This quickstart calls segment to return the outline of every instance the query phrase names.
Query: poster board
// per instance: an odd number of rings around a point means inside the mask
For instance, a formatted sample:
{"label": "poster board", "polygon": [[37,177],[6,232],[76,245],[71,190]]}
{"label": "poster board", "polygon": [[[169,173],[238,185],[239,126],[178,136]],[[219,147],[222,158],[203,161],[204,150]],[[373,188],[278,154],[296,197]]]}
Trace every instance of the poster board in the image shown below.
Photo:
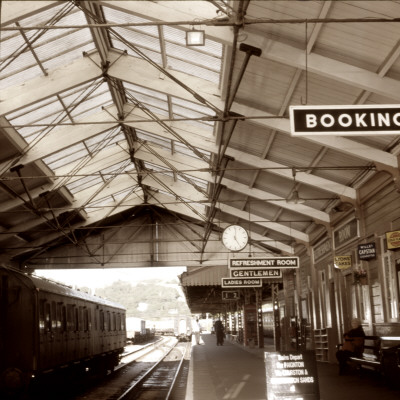
{"label": "poster board", "polygon": [[304,351],[265,352],[266,380],[266,384],[267,400],[320,400],[318,376],[315,351],[309,350]]}

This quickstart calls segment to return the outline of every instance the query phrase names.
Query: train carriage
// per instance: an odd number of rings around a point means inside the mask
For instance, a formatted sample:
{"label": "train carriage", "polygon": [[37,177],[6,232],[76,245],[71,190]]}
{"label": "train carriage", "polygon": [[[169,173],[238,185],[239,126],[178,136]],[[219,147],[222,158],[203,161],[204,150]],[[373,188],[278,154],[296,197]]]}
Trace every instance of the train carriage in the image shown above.
{"label": "train carriage", "polygon": [[126,342],[125,308],[118,304],[41,278],[30,276],[8,268],[0,267],[0,390],[11,392],[27,385],[32,378],[54,370],[87,369],[106,370],[114,368],[118,363]]}

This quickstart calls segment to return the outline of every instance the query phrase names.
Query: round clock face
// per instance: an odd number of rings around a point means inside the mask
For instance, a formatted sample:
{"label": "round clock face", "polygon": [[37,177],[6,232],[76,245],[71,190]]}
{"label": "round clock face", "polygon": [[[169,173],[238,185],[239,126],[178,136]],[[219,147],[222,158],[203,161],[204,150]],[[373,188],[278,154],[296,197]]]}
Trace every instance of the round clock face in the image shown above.
{"label": "round clock face", "polygon": [[239,251],[245,248],[248,242],[248,234],[246,230],[242,227],[238,225],[231,225],[224,229],[222,236],[222,242],[226,248],[232,251]]}

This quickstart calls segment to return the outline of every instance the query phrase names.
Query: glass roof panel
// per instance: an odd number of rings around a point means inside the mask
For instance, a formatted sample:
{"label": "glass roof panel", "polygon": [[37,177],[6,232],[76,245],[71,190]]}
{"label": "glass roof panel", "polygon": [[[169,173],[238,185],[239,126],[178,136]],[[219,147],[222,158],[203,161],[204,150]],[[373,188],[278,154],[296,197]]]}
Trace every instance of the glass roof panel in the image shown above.
{"label": "glass roof panel", "polygon": [[[54,97],[42,101],[23,108],[7,116],[8,120],[13,124],[19,125],[39,124],[52,123],[56,121],[60,121],[60,115],[64,114],[63,108],[60,102]],[[57,128],[42,126],[36,126],[30,127],[24,127],[16,128],[20,134],[28,143],[32,143],[39,135]]]}
{"label": "glass roof panel", "polygon": [[105,207],[109,207],[113,205],[115,202],[114,198],[112,196],[108,196],[101,199],[91,202],[86,206],[85,211],[89,213],[94,212],[96,212]]}
{"label": "glass roof panel", "polygon": [[[212,133],[214,129],[213,124],[206,121],[198,121],[192,120],[188,120],[184,122],[186,123],[184,124],[188,124],[194,127],[198,127],[200,129],[198,130],[207,131],[211,133]],[[177,114],[173,114],[173,118],[180,119],[178,118],[182,118],[182,115]]]}
{"label": "glass roof panel", "polygon": [[167,139],[161,137],[141,130],[136,130],[136,133],[138,138],[158,145],[169,150],[171,150],[171,141]]}
{"label": "glass roof panel", "polygon": [[[174,147],[174,149],[176,152],[184,154],[194,158],[199,159],[199,157],[190,149],[184,144],[179,142],[175,142]],[[199,149],[197,149],[198,151],[208,157],[210,157],[210,153],[208,152],[202,151]]]}
{"label": "glass roof panel", "polygon": [[171,99],[172,103],[184,107],[188,109],[194,110],[205,115],[207,115],[211,116],[215,115],[215,112],[209,108],[201,104],[193,102],[176,97],[171,96]]}
{"label": "glass roof panel", "polygon": [[172,57],[168,57],[168,66],[177,71],[178,71],[210,81],[214,83],[219,84],[220,76],[220,72],[214,72],[208,69],[189,63],[185,61],[179,60]]}
{"label": "glass roof panel", "polygon": [[[36,63],[30,67],[26,67],[27,64],[33,64],[29,60],[34,57],[28,55],[25,57],[19,58],[19,62],[17,62],[10,65],[12,66],[3,71],[9,74],[0,74],[0,90],[3,90],[11,86],[16,85],[21,85],[27,81],[43,74],[39,66],[36,65]],[[26,63],[24,58],[26,58]],[[0,48],[2,47],[0,44]]]}
{"label": "glass roof panel", "polygon": [[[124,40],[134,45],[140,44],[140,48],[151,50],[159,53],[161,52],[159,39],[156,37],[144,34],[128,28],[114,28],[115,32],[122,36]],[[112,33],[112,37],[115,37]],[[115,39],[123,41],[117,38]]]}
{"label": "glass roof panel", "polygon": [[[173,110],[174,114],[191,119],[189,118],[196,119],[201,118],[207,116],[203,114],[186,108],[175,105],[173,105]],[[190,122],[195,122],[213,127],[215,122],[211,121],[187,121]]]}
{"label": "glass roof panel", "polygon": [[125,189],[122,191],[115,193],[113,196],[115,200],[115,201],[119,202],[124,200],[130,193],[134,193],[135,192],[134,187],[129,187],[131,188]]}
{"label": "glass roof panel", "polygon": [[125,91],[128,93],[127,98],[128,96],[128,101],[132,101],[136,100],[148,106],[153,106],[157,108],[159,108],[163,110],[168,110],[168,106],[167,99],[163,100],[141,93],[135,92],[133,92],[128,89]]}
{"label": "glass roof panel", "polygon": [[126,172],[128,165],[131,169],[132,164],[130,160],[124,160],[104,169],[100,171],[101,175],[107,180],[111,178],[117,173],[121,174],[123,170],[124,171]]}
{"label": "glass roof panel", "polygon": [[[2,89],[11,85],[20,84],[33,77],[43,75],[43,71],[37,65],[37,63],[28,45],[22,35],[12,35],[5,42],[3,36],[0,48],[0,58],[3,59],[3,46],[6,55],[11,53],[14,54],[15,59],[11,58],[4,63],[1,76],[0,87]],[[43,25],[51,21],[56,22],[53,18],[54,14],[62,9],[66,12],[74,6],[70,4],[63,4],[40,13],[35,13],[28,17],[17,22],[22,26],[37,25]],[[31,46],[36,52],[36,46],[40,45],[40,40],[46,46],[52,46],[54,37],[60,32],[49,30],[32,30],[30,31],[25,31],[25,35]],[[72,41],[72,45],[75,45]]]}
{"label": "glass roof panel", "polygon": [[203,67],[219,73],[221,68],[221,59],[213,56],[208,55],[204,53],[185,46],[181,46],[174,44],[166,42],[166,50],[167,56],[176,58],[181,60],[185,60],[192,63]]}
{"label": "glass roof panel", "polygon": [[69,183],[65,186],[72,192],[70,193],[75,194],[81,191],[91,187],[95,185],[104,183],[103,179],[99,176],[97,175],[93,176],[94,175],[91,176],[83,177],[71,183]]}
{"label": "glass roof panel", "polygon": [[190,176],[186,174],[184,175],[187,177],[187,181],[182,175],[178,174],[177,177],[177,179],[187,183],[191,181],[201,188],[205,190],[207,189],[208,183],[207,181],[197,178]]}
{"label": "glass roof panel", "polygon": [[[153,97],[162,100],[166,102],[167,100],[167,95],[163,93],[152,90],[148,88],[146,88],[132,84],[128,82],[124,82],[124,87],[128,90],[139,94],[146,95],[150,97]],[[136,96],[135,94],[132,95]]]}
{"label": "glass roof panel", "polygon": [[[103,4],[103,9],[106,20],[109,23],[142,23],[149,22],[149,20],[121,11],[110,8]],[[137,31],[145,33],[149,35],[158,36],[158,31],[157,26],[153,25],[147,26],[135,26],[131,28]]]}
{"label": "glass roof panel", "polygon": [[111,145],[119,141],[125,140],[124,134],[115,130],[110,130],[97,135],[85,141],[85,143],[89,151],[92,153],[99,150],[103,148]]}
{"label": "glass roof panel", "polygon": [[43,161],[52,169],[56,169],[59,167],[64,166],[70,163],[86,156],[89,154],[82,142],[77,144],[69,147],[44,158]]}
{"label": "glass roof panel", "polygon": [[[112,47],[123,51],[126,50],[129,55],[138,58],[143,58],[136,52],[130,48],[128,44],[124,43],[119,40],[113,39],[111,39]],[[162,65],[162,58],[160,53],[147,49],[141,47],[137,45],[136,46],[140,52],[141,51],[146,57],[147,57],[157,64]]]}

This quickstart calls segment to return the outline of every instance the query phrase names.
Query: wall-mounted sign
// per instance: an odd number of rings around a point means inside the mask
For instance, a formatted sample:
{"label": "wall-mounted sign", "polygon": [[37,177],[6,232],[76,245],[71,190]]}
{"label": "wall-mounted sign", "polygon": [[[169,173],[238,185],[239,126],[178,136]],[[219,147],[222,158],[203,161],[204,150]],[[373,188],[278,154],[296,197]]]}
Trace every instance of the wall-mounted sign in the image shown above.
{"label": "wall-mounted sign", "polygon": [[331,253],[332,249],[331,239],[329,238],[324,239],[324,240],[317,244],[313,247],[313,251],[314,263]]}
{"label": "wall-mounted sign", "polygon": [[365,244],[362,244],[358,245],[358,254],[359,260],[364,260],[375,259],[376,257],[376,247],[375,243],[369,243]]}
{"label": "wall-mounted sign", "polygon": [[240,295],[238,291],[222,291],[222,299],[225,300],[238,300],[240,299]]}
{"label": "wall-mounted sign", "polygon": [[262,287],[262,280],[259,278],[221,278],[221,284],[222,288],[243,288],[258,287]]}
{"label": "wall-mounted sign", "polygon": [[302,352],[292,351],[286,351],[284,352],[265,352],[266,377],[267,389],[267,399],[278,399],[276,400],[296,399],[319,400],[319,386],[317,370],[317,366],[315,358],[315,351],[306,351]]}
{"label": "wall-mounted sign", "polygon": [[230,270],[231,277],[250,278],[259,278],[263,279],[274,278],[282,278],[282,273],[280,269],[237,269],[235,268]]}
{"label": "wall-mounted sign", "polygon": [[359,237],[359,230],[358,226],[359,226],[358,220],[355,218],[345,224],[334,230],[334,248],[336,249],[350,242],[355,238]]}
{"label": "wall-mounted sign", "polygon": [[390,251],[392,249],[396,249],[400,248],[400,231],[393,231],[391,232],[386,232],[386,235],[387,247]]}
{"label": "wall-mounted sign", "polygon": [[351,267],[352,265],[352,259],[351,255],[348,255],[344,256],[336,256],[334,257],[334,261],[335,267],[341,269],[341,270],[345,270]]}
{"label": "wall-mounted sign", "polygon": [[283,257],[261,258],[254,258],[250,257],[248,258],[231,258],[229,261],[229,267],[232,268],[279,268],[299,268],[299,257]]}
{"label": "wall-mounted sign", "polygon": [[289,110],[291,131],[291,136],[314,135],[380,135],[394,134],[399,135],[400,129],[400,107],[397,105],[338,105],[334,106],[290,106]]}

